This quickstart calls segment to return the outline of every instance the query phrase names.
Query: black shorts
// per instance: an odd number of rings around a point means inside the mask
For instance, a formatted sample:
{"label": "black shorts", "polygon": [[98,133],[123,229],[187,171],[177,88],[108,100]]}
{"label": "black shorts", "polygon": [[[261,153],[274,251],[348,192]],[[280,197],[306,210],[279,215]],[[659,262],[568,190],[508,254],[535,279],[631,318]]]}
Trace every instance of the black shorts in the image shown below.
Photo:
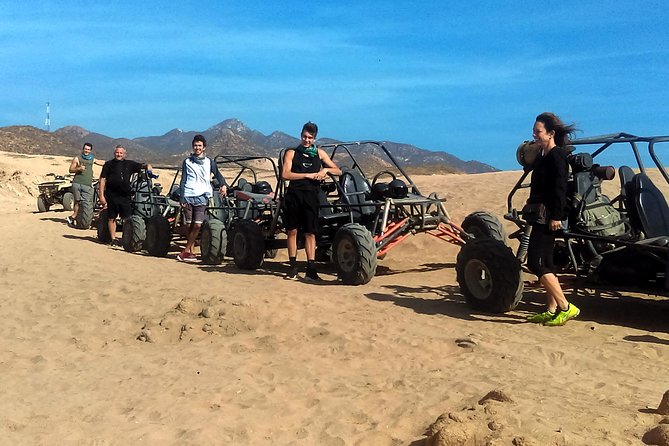
{"label": "black shorts", "polygon": [[319,204],[319,190],[297,189],[288,188],[284,200],[284,215],[285,229],[290,230],[297,229],[305,233],[315,234],[318,230]]}
{"label": "black shorts", "polygon": [[126,196],[107,193],[105,193],[105,197],[107,202],[108,216],[109,219],[115,219],[119,214],[122,219],[126,219],[132,215],[132,203],[130,198]]}

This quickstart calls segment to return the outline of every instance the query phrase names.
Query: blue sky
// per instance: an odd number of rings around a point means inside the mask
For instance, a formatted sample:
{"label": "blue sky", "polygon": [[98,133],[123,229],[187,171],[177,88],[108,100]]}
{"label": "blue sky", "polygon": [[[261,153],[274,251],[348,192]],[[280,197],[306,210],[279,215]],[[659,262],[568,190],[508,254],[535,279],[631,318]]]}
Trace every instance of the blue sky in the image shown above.
{"label": "blue sky", "polygon": [[159,136],[172,129],[203,130],[227,118],[236,118],[267,135],[277,129],[296,136],[307,119],[319,124],[321,136],[345,140],[378,139],[407,143],[431,150],[444,150],[466,160],[476,159],[503,169],[516,169],[515,150],[520,141],[530,138],[535,115],[550,110],[582,129],[581,137],[622,131],[638,134],[669,134],[669,13],[663,1],[563,1],[559,2],[511,1],[343,1],[331,2],[265,1],[113,1],[105,2],[0,0],[0,125],[31,125],[44,128],[46,101],[51,102],[51,130],[72,124],[113,137]]}

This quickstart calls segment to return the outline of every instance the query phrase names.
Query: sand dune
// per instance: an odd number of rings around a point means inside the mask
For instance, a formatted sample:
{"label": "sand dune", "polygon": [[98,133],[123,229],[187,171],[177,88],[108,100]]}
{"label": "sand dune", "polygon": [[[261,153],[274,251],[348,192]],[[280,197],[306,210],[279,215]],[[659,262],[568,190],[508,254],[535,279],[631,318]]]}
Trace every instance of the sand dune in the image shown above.
{"label": "sand dune", "polygon": [[[412,236],[387,256],[371,283],[359,287],[339,285],[326,265],[323,286],[284,280],[285,252],[256,272],[239,271],[231,262],[215,267],[175,262],[177,246],[167,259],[127,253],[97,243],[94,230],[79,231],[64,224],[67,213],[58,209],[36,214],[36,182],[49,172],[65,173],[69,159],[59,157],[0,154],[0,225],[3,235],[0,253],[1,365],[3,397],[0,403],[0,444],[59,444],[106,445],[144,444],[447,445],[612,445],[637,444],[666,417],[655,411],[669,385],[665,374],[669,364],[669,304],[666,299],[643,296],[581,294],[573,299],[583,309],[579,318],[555,329],[524,323],[525,315],[543,305],[542,291],[529,284],[524,300],[514,312],[499,316],[471,312],[460,296],[453,269],[458,248],[425,235]],[[448,197],[447,208],[457,222],[473,210],[486,209],[501,217],[505,210],[506,196],[520,172],[471,175],[423,176],[413,178],[424,193],[435,191]]]}

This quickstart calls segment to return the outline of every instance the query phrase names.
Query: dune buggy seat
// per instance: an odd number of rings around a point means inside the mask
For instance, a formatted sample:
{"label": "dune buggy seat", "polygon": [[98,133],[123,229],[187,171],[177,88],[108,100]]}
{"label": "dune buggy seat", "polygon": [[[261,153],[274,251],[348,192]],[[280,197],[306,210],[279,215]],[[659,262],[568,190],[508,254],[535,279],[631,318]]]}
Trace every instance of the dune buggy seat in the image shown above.
{"label": "dune buggy seat", "polygon": [[370,185],[360,172],[359,170],[346,167],[341,167],[340,183],[344,196],[343,198],[351,205],[351,211],[355,219],[365,216],[374,215],[376,208],[373,202],[368,199],[371,193]]}
{"label": "dune buggy seat", "polygon": [[647,239],[663,236],[669,236],[669,208],[663,195],[650,179],[645,173],[639,173],[633,176],[632,181],[625,183],[625,203],[633,223],[637,223],[645,235]]}

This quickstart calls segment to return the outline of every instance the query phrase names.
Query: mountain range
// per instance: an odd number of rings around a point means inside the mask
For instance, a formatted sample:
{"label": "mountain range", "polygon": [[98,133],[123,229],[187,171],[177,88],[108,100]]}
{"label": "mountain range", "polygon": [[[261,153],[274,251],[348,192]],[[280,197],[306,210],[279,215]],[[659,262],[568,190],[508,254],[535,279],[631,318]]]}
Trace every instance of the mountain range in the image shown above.
{"label": "mountain range", "polygon": [[[227,119],[203,131],[183,131],[175,128],[161,136],[150,136],[131,139],[125,138],[113,138],[75,126],[63,127],[53,132],[49,132],[30,126],[12,126],[0,128],[0,150],[4,151],[30,154],[77,155],[84,142],[91,142],[98,157],[111,158],[112,149],[118,144],[122,144],[130,154],[128,158],[155,163],[176,164],[191,152],[192,137],[197,134],[203,134],[207,141],[207,152],[211,157],[221,154],[239,154],[277,157],[281,148],[298,146],[300,140],[280,131],[276,131],[267,136],[248,127],[238,119]],[[499,171],[492,166],[478,161],[464,161],[446,152],[425,150],[412,145],[385,141],[384,144],[402,166],[415,170],[436,173],[454,172],[475,173]],[[318,144],[340,142],[334,139],[325,138],[318,140]]]}

